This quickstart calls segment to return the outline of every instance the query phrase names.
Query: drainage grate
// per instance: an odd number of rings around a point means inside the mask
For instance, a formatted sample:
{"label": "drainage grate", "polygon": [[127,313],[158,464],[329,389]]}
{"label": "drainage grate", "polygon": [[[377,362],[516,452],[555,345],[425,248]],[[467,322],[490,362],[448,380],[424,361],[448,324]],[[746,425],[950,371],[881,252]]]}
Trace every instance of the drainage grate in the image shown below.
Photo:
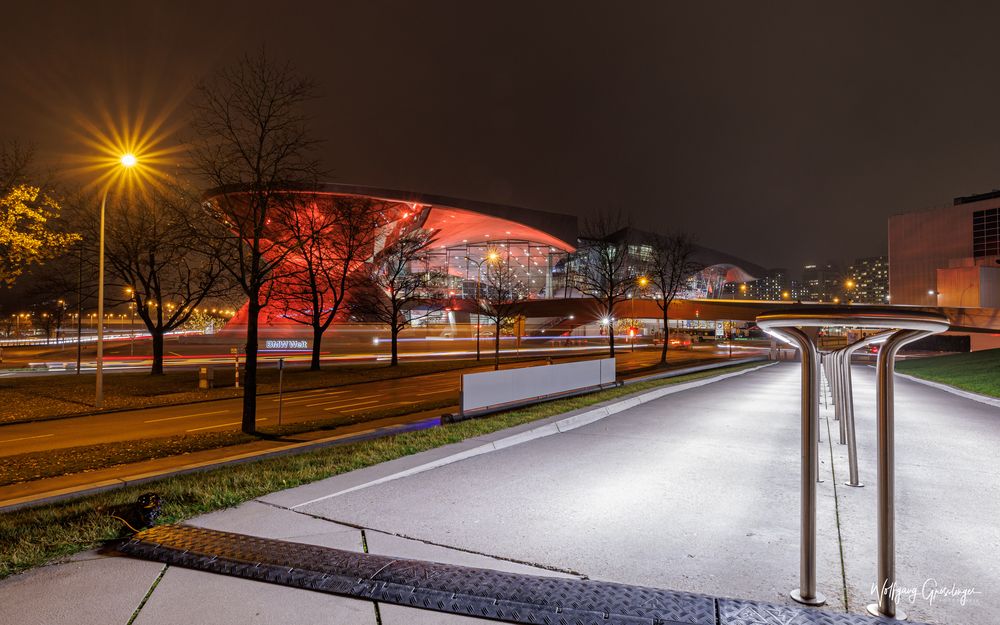
{"label": "drainage grate", "polygon": [[546,577],[374,555],[182,525],[162,525],[139,533],[119,548],[126,554],[180,566],[363,599],[517,623],[555,625],[879,625],[894,621],[813,609],[715,598],[703,595],[596,581]]}

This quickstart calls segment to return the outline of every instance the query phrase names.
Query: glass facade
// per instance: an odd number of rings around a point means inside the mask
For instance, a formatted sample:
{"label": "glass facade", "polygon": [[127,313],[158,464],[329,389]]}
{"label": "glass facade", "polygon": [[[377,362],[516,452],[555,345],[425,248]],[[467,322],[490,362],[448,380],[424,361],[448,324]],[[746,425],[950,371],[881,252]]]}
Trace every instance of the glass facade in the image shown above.
{"label": "glass facade", "polygon": [[[435,248],[428,256],[426,260],[410,270],[429,272],[444,276],[448,295],[455,298],[474,299],[476,295],[477,279],[482,290],[488,262],[503,263],[512,273],[521,295],[526,299],[546,299],[566,297],[566,283],[567,253],[554,247],[525,240],[497,240],[499,241],[469,243]],[[488,258],[497,258],[493,262]]]}

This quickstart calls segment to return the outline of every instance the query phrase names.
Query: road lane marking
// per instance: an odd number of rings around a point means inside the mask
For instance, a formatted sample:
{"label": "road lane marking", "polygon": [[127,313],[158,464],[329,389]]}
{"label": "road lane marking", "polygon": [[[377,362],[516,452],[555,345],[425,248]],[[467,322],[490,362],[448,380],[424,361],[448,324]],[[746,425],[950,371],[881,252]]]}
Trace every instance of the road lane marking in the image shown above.
{"label": "road lane marking", "polygon": [[[235,422],[222,424],[212,426],[208,426],[190,429],[186,430],[186,432],[192,432],[204,430],[231,426],[235,425],[239,425],[243,422],[239,421]],[[259,423],[267,420],[267,418],[260,418],[255,421]]]}
{"label": "road lane marking", "polygon": [[193,414],[173,417],[148,420],[144,421],[144,423],[153,423],[167,421],[190,418],[224,413],[229,411],[228,409],[217,411]]}
{"label": "road lane marking", "polygon": [[345,401],[351,401],[361,399],[366,399],[381,396],[377,394],[375,395],[362,396],[356,397],[335,399],[335,400],[320,402],[312,404],[307,404],[306,407],[313,407],[325,405],[333,403],[339,403]]}
{"label": "road lane marking", "polygon": [[27,440],[43,438],[49,437],[53,437],[55,434],[47,434],[45,435],[32,436],[26,437],[16,438],[12,439],[0,440],[0,443],[6,443]]}
{"label": "road lane marking", "polygon": [[333,410],[339,410],[343,408],[346,408],[354,406],[358,406],[368,404],[377,403],[379,400],[368,400],[370,401],[361,402],[353,404],[349,404],[338,406],[331,407],[323,409],[326,411]]}
{"label": "road lane marking", "polygon": [[[294,401],[301,401],[313,399],[326,396],[338,395],[350,392],[349,390],[343,390],[341,391],[327,392],[304,395],[291,395],[285,396],[282,400],[283,403]],[[278,402],[278,398],[272,398],[271,402]]]}

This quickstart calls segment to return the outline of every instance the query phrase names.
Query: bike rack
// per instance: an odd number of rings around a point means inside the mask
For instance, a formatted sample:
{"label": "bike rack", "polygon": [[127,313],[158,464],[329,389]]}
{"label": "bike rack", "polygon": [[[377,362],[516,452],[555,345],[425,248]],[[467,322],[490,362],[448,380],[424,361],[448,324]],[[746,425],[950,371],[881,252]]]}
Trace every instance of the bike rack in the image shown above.
{"label": "bike rack", "polygon": [[[877,515],[878,535],[877,560],[878,602],[866,607],[875,616],[902,619],[905,615],[895,604],[892,593],[895,581],[894,514],[894,422],[893,373],[895,357],[900,348],[923,337],[948,330],[949,318],[938,314],[894,308],[878,307],[810,305],[772,311],[757,316],[756,323],[762,330],[796,346],[802,355],[801,376],[801,440],[800,585],[789,593],[793,600],[808,605],[823,605],[827,599],[816,590],[816,505],[818,470],[819,397],[820,355],[813,336],[802,329],[835,326],[881,329],[888,331],[868,338],[869,343],[884,338],[885,344],[877,356]],[[859,342],[835,352],[829,358],[832,366],[831,379],[840,380],[835,403],[849,449],[849,456],[854,456],[852,481],[857,482],[856,449],[854,443],[853,408],[849,386],[849,356],[864,343]]]}

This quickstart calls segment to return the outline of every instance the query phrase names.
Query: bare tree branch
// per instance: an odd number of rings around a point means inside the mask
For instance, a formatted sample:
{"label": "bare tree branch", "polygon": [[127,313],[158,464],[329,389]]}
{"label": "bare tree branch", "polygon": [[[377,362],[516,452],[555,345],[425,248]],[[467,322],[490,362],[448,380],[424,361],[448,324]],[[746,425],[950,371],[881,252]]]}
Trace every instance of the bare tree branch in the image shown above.
{"label": "bare tree branch", "polygon": [[219,239],[218,249],[225,259],[224,266],[249,300],[246,351],[246,370],[242,422],[243,432],[255,433],[257,348],[260,312],[271,295],[276,272],[297,247],[288,226],[293,223],[297,208],[295,191],[313,188],[321,170],[314,153],[318,143],[310,134],[303,105],[317,96],[313,81],[298,74],[290,64],[274,62],[262,49],[254,55],[246,55],[235,65],[222,69],[209,81],[200,86],[193,112],[193,126],[196,137],[191,152],[196,172],[221,193],[210,208],[228,228],[228,235]]}

